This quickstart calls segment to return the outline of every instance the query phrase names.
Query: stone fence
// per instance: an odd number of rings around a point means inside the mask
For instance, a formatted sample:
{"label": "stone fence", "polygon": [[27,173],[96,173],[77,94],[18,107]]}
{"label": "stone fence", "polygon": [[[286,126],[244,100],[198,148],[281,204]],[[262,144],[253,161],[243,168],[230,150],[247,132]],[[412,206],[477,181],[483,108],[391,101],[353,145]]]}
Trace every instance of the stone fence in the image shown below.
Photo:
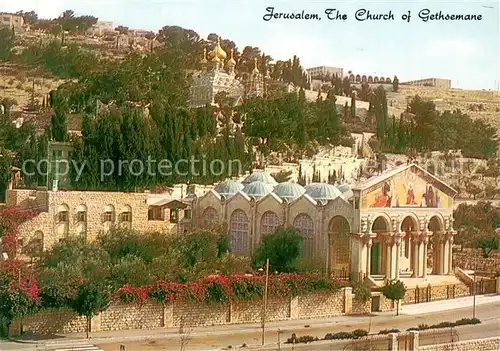
{"label": "stone fence", "polygon": [[[234,324],[253,323],[261,323],[264,303],[260,300],[253,300],[214,305],[192,302],[165,304],[150,301],[141,305],[133,304],[122,304],[117,301],[113,302],[107,310],[91,319],[91,332],[118,330],[193,327]],[[277,321],[322,318],[354,313],[370,313],[371,304],[367,303],[361,303],[353,299],[352,288],[348,287],[335,292],[317,292],[291,298],[285,297],[268,297],[266,313],[266,321]],[[86,328],[85,318],[78,316],[68,309],[52,309],[22,319],[22,331],[36,334],[77,333],[85,332]],[[14,335],[19,332],[21,322],[17,321],[12,326],[11,331]]]}
{"label": "stone fence", "polygon": [[472,340],[441,344],[424,346],[418,347],[417,351],[481,351],[485,351],[500,350],[500,337],[489,338]]}

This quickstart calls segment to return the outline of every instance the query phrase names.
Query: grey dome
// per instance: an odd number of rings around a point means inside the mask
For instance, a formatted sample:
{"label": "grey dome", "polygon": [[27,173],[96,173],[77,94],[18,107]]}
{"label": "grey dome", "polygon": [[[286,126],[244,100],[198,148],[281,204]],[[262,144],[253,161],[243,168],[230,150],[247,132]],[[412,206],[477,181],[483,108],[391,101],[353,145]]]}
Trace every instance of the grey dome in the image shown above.
{"label": "grey dome", "polygon": [[278,196],[281,198],[284,198],[288,200],[292,200],[297,198],[303,195],[306,191],[306,189],[299,184],[290,182],[284,182],[279,184],[275,187],[273,192]]}
{"label": "grey dome", "polygon": [[256,181],[246,185],[243,189],[243,192],[249,196],[261,197],[265,196],[273,191],[273,186],[269,184],[267,184],[261,181]]}
{"label": "grey dome", "polygon": [[232,196],[243,189],[245,187],[241,183],[234,180],[227,180],[220,183],[216,186],[214,190],[221,195],[228,197]]}
{"label": "grey dome", "polygon": [[330,184],[324,183],[309,183],[305,188],[307,196],[308,195],[315,200],[332,200],[342,195],[341,191],[334,186]]}
{"label": "grey dome", "polygon": [[243,185],[245,185],[258,181],[275,186],[278,184],[274,178],[270,175],[264,172],[254,172],[246,177],[242,182]]}
{"label": "grey dome", "polygon": [[354,194],[352,190],[350,185],[346,184],[341,184],[337,186],[338,190],[340,190],[342,194],[342,197],[347,200],[351,199],[353,196],[354,198]]}

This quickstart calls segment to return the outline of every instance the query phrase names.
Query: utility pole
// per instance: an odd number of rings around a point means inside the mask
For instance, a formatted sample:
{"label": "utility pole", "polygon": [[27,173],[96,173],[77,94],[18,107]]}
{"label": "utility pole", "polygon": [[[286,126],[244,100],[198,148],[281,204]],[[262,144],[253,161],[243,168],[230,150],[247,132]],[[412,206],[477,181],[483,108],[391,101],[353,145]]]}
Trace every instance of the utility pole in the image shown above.
{"label": "utility pole", "polygon": [[473,286],[473,318],[476,318],[476,280],[477,262],[477,256],[475,252],[474,255],[474,267]]}
{"label": "utility pole", "polygon": [[262,322],[262,345],[266,344],[265,343],[265,324],[267,308],[267,300],[268,290],[269,270],[269,259],[267,259],[266,264],[266,278],[265,282],[264,301],[263,307]]}

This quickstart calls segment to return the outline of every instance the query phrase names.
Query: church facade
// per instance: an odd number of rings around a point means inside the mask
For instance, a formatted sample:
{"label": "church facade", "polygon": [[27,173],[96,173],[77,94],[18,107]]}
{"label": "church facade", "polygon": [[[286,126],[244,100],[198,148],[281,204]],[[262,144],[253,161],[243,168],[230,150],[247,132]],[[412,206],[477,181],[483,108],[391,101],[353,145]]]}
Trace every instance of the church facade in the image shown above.
{"label": "church facade", "polygon": [[240,103],[245,96],[260,95],[263,93],[263,76],[259,71],[257,67],[257,58],[255,58],[255,66],[251,74],[243,80],[237,79],[235,69],[237,63],[234,58],[234,53],[232,49],[228,60],[227,54],[222,48],[220,44],[220,38],[218,38],[217,44],[213,50],[207,53],[206,48],[203,53],[203,57],[201,61],[202,71],[197,73],[193,78],[190,91],[189,107],[194,108],[202,107],[208,104],[215,104],[215,96],[220,92],[226,92],[236,103]]}
{"label": "church facade", "polygon": [[192,201],[193,228],[206,228],[216,223],[225,223],[232,238],[232,247],[235,254],[249,255],[257,248],[263,237],[281,227],[296,227],[303,237],[302,254],[304,258],[321,265],[335,276],[359,279],[375,276],[391,280],[401,276],[423,278],[430,274],[441,275],[452,274],[452,246],[455,233],[453,229],[453,201],[456,191],[417,165],[409,164],[392,170],[353,186],[312,183],[304,187],[294,183],[277,183],[266,173],[253,173],[242,182],[226,181]]}

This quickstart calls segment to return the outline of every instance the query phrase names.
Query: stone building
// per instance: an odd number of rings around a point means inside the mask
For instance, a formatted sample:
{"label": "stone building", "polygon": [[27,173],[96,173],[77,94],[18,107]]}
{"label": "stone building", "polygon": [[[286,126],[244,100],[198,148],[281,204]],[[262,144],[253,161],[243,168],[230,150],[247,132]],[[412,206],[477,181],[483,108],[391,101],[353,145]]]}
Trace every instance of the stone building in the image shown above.
{"label": "stone building", "polygon": [[451,89],[451,80],[447,79],[437,78],[428,78],[424,79],[409,81],[401,83],[402,85],[423,86],[429,86],[444,89]]}
{"label": "stone building", "polygon": [[[344,277],[378,279],[397,279],[401,276],[424,278],[429,274],[452,274],[452,262],[451,249],[455,232],[453,228],[453,199],[457,192],[415,164],[399,167],[354,186],[344,184],[336,186],[324,183],[312,183],[304,187],[294,183],[277,183],[266,173],[253,173],[240,184],[235,181],[226,181],[193,201],[193,227],[204,228],[216,222],[226,222],[231,237],[233,251],[239,254],[249,255],[259,244],[264,236],[275,231],[278,227],[296,227],[303,236],[303,258],[321,262],[336,276]],[[429,270],[428,255],[432,251],[432,269]]]}
{"label": "stone building", "polygon": [[228,180],[220,183],[213,189],[204,189],[174,196],[172,191],[160,194],[140,193],[8,190],[7,205],[38,209],[40,214],[20,227],[20,247],[23,254],[36,254],[68,236],[84,236],[90,240],[113,226],[122,226],[142,231],[151,230],[182,233],[197,228],[207,228],[215,224],[225,224],[232,239],[232,252],[249,256],[259,245],[263,237],[281,227],[296,227],[304,238],[302,250],[304,258],[321,264],[338,277],[359,279],[365,277],[372,280],[397,279],[402,276],[424,278],[429,274],[452,274],[452,245],[455,232],[453,228],[453,201],[456,191],[416,165],[411,164],[396,168],[356,185],[317,183],[311,183],[305,186],[288,182],[278,184],[271,176],[263,172],[253,172],[242,181]]}
{"label": "stone building", "polygon": [[9,13],[0,12],[0,27],[2,27],[7,26],[11,28],[13,27],[16,29],[23,27],[24,23],[24,20],[23,16],[15,14]]}
{"label": "stone building", "polygon": [[202,71],[197,74],[193,79],[190,90],[190,94],[189,107],[195,108],[215,103],[214,97],[220,92],[226,92],[230,98],[234,99],[235,103],[240,103],[245,95],[261,95],[263,92],[263,77],[257,68],[257,59],[255,59],[255,67],[252,73],[242,81],[236,78],[235,67],[237,63],[234,58],[233,50],[231,50],[230,57],[226,62],[227,54],[222,48],[220,44],[220,37],[213,51],[207,53],[206,49],[204,50],[203,57],[201,61]]}

